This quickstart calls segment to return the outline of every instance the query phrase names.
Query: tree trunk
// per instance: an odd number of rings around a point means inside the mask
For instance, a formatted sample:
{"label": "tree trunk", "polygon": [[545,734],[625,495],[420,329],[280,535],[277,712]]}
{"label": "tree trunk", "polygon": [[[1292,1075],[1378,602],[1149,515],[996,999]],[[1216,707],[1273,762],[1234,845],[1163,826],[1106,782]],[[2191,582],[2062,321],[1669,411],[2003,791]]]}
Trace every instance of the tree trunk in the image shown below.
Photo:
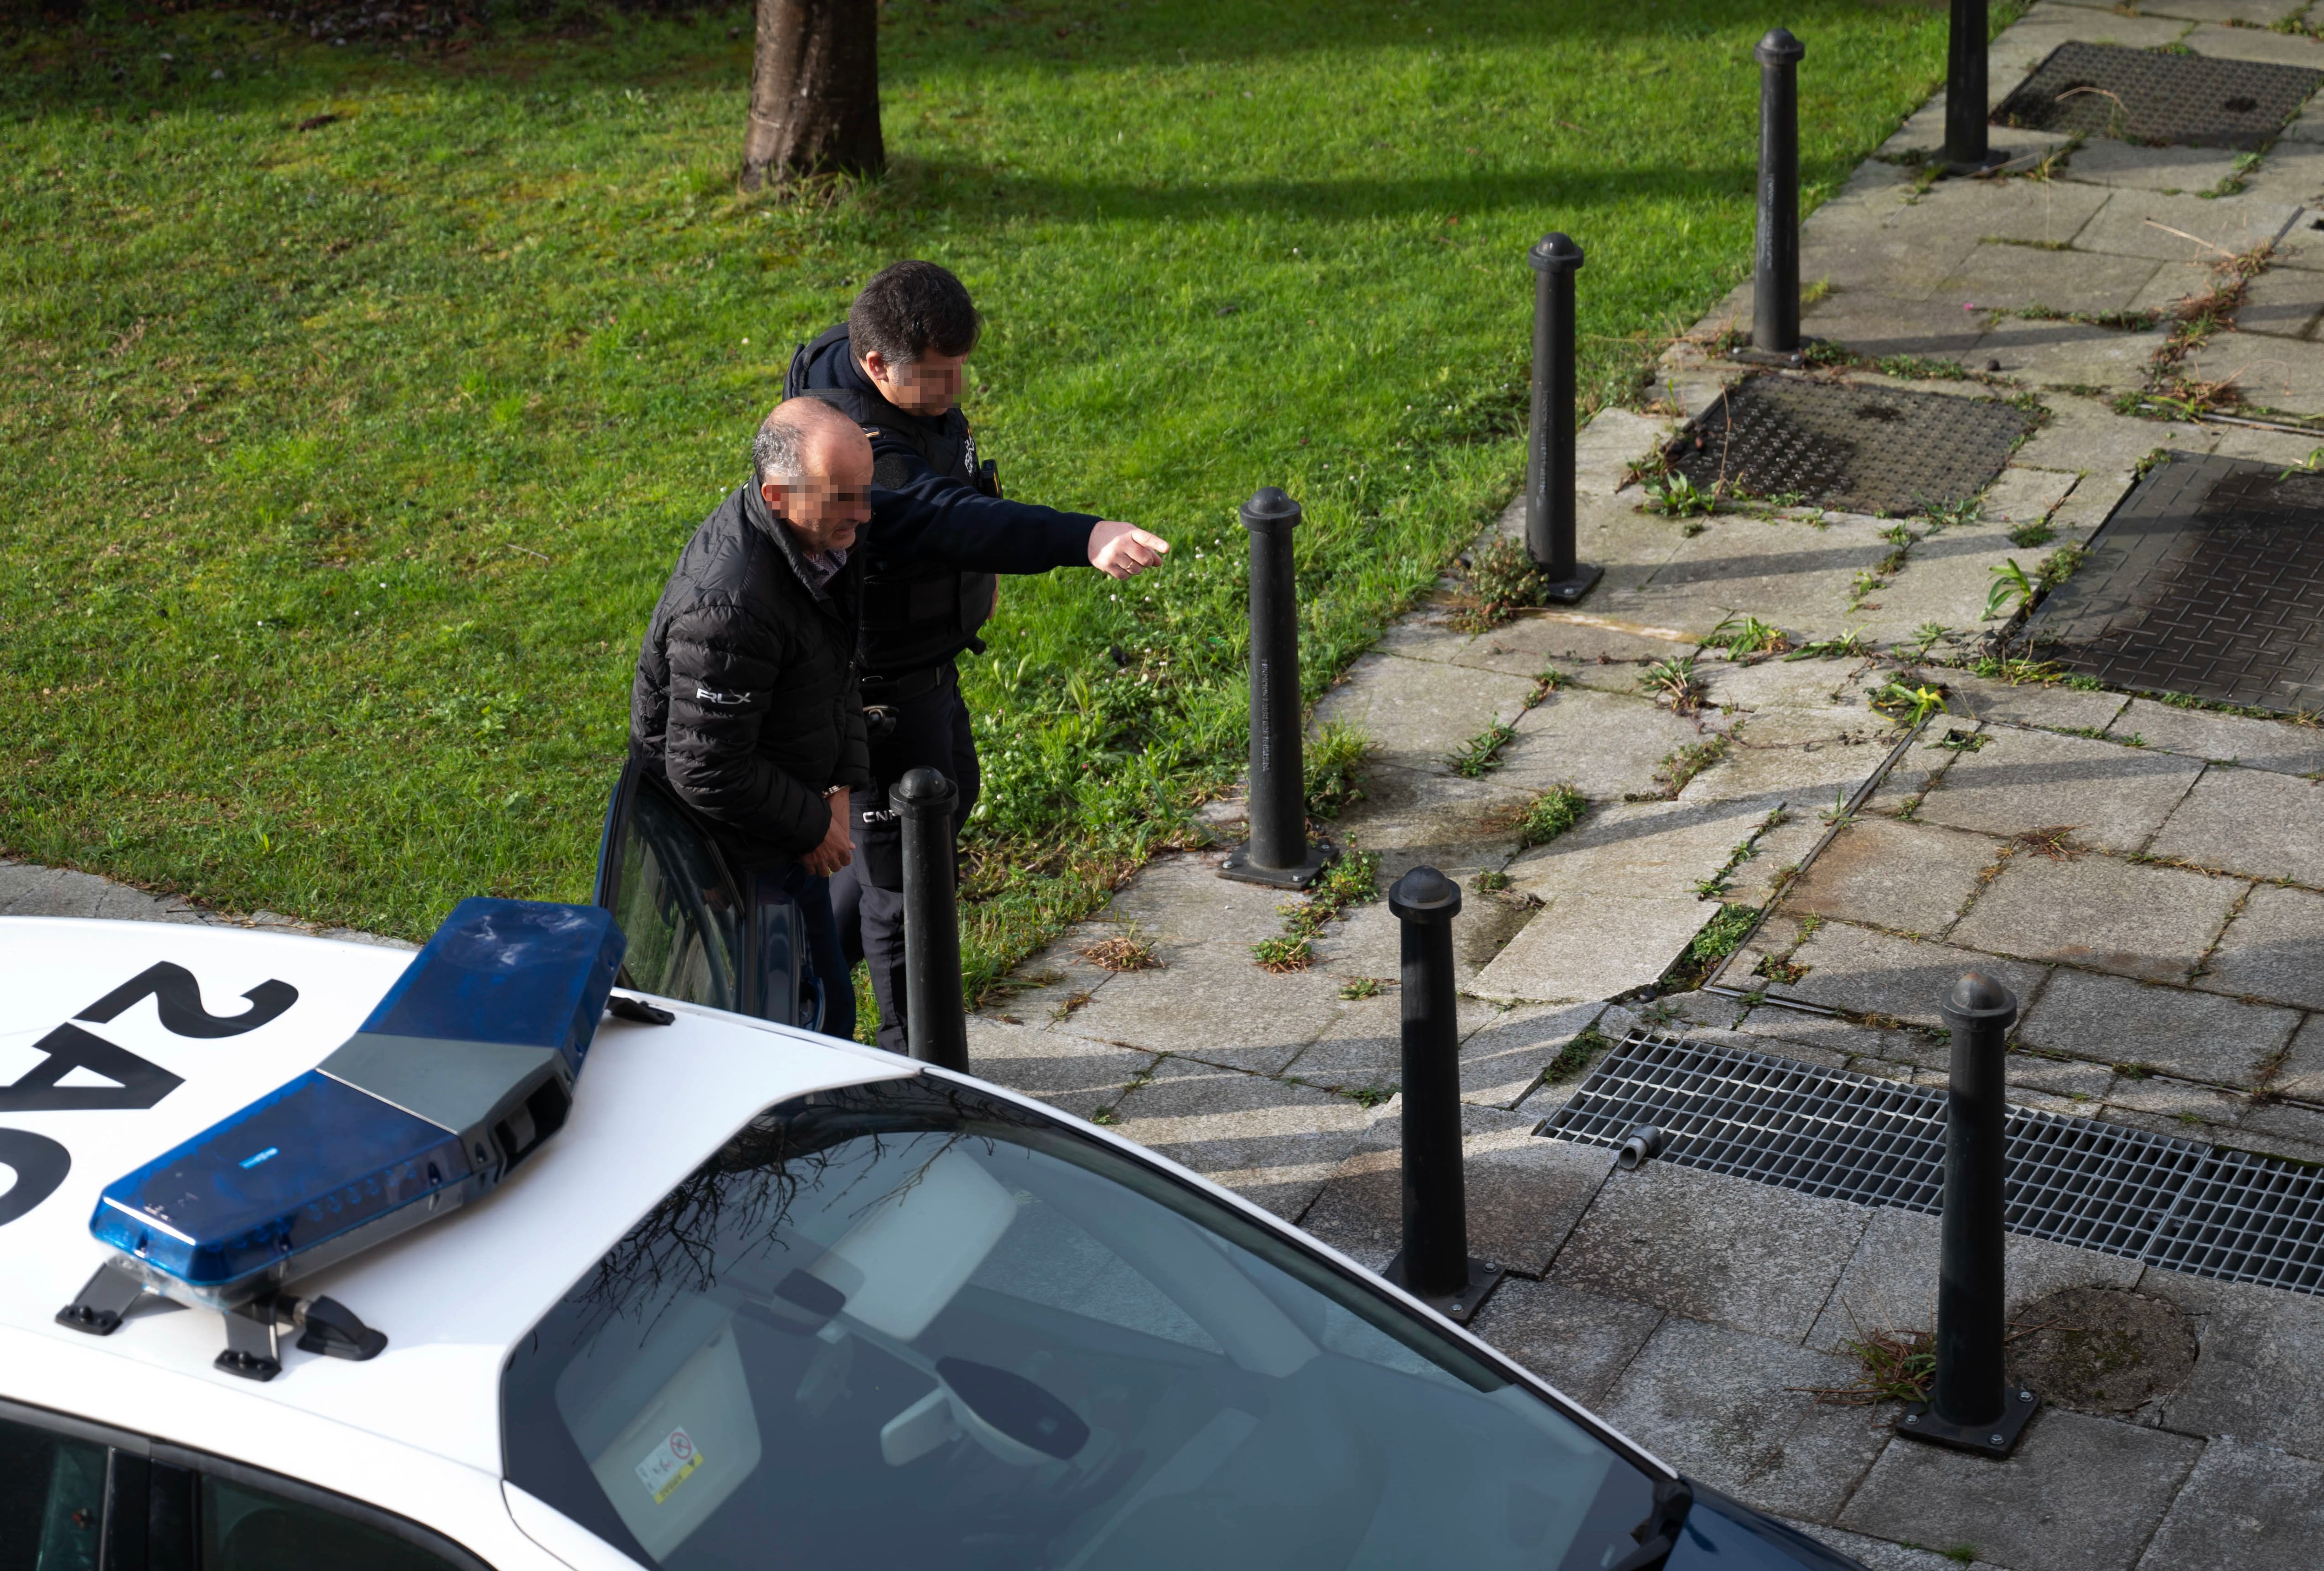
{"label": "tree trunk", "polygon": [[744,189],[758,189],[770,175],[777,180],[831,172],[877,173],[885,164],[880,122],[876,45],[877,0],[756,0],[755,51],[742,181]]}

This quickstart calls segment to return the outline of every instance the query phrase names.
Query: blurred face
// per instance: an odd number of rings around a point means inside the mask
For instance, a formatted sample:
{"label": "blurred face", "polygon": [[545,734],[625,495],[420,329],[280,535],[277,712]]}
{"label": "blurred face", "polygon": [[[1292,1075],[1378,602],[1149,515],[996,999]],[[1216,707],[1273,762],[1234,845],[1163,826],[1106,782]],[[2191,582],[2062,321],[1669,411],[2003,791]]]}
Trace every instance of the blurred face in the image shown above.
{"label": "blurred face", "polygon": [[806,550],[816,552],[852,548],[859,529],[872,516],[868,495],[872,479],[872,457],[869,441],[851,424],[843,430],[817,431],[809,440],[805,457],[806,476],[797,483],[769,481],[762,485],[762,495],[770,510],[788,522]]}
{"label": "blurred face", "polygon": [[862,369],[889,402],[910,413],[932,417],[943,415],[957,402],[966,355],[948,356],[930,351],[907,365],[891,366],[879,351],[872,351],[862,360]]}

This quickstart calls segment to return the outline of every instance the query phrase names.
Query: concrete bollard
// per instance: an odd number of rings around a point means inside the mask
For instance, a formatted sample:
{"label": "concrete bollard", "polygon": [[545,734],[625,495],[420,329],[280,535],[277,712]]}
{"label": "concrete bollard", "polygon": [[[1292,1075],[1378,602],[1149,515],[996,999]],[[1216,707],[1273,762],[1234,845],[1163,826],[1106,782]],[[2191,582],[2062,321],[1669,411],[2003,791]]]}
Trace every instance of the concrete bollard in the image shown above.
{"label": "concrete bollard", "polygon": [[1929,1402],[1911,1405],[1894,1423],[1897,1434],[1997,1457],[2007,1456],[2040,1401],[2036,1394],[2005,1382],[2006,1038],[2017,1017],[2017,1003],[2006,985],[1977,972],[1964,975],[1940,1002],[1950,1040],[1935,1373]]}
{"label": "concrete bollard", "polygon": [[910,770],[890,792],[890,804],[901,821],[907,1030],[910,1058],[964,1073],[969,1068],[962,987],[952,816],[958,794],[954,783],[932,768]]}
{"label": "concrete bollard", "polygon": [[1786,29],[1775,28],[1766,34],[1753,51],[1761,67],[1760,134],[1752,348],[1761,356],[1778,357],[1792,365],[1800,364],[1800,283],[1799,162],[1797,69],[1805,49]]}
{"label": "concrete bollard", "polygon": [[1402,1247],[1385,1272],[1388,1278],[1456,1321],[1466,1325],[1506,1272],[1500,1265],[1471,1258],[1467,1243],[1456,995],[1451,923],[1462,904],[1460,888],[1436,869],[1422,866],[1406,873],[1389,891],[1389,908],[1401,925],[1402,1145]]}
{"label": "concrete bollard", "polygon": [[1950,174],[1979,174],[2007,162],[2007,155],[1990,149],[1988,143],[1988,80],[1987,60],[1988,11],[1987,0],[1950,0],[1944,143],[1940,158]]}
{"label": "concrete bollard", "polygon": [[1580,245],[1563,233],[1550,233],[1536,243],[1526,259],[1536,274],[1534,323],[1525,538],[1529,558],[1545,577],[1544,597],[1563,605],[1577,602],[1602,576],[1602,568],[1577,561],[1575,474],[1576,333],[1575,277],[1586,259]]}
{"label": "concrete bollard", "polygon": [[1305,888],[1332,859],[1332,849],[1308,842],[1304,797],[1304,753],[1293,533],[1302,518],[1301,505],[1277,487],[1259,488],[1240,511],[1250,537],[1250,839],[1228,855],[1221,875],[1232,880],[1295,890]]}

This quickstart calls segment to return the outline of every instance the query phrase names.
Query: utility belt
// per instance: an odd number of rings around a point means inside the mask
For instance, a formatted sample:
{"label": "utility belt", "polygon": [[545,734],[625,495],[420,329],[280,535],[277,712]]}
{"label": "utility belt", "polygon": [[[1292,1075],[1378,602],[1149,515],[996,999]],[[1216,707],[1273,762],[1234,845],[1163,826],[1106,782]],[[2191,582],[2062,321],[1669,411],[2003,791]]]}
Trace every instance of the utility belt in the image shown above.
{"label": "utility belt", "polygon": [[865,677],[860,683],[868,742],[876,744],[892,736],[899,722],[899,707],[938,688],[954,670],[949,662],[890,678]]}

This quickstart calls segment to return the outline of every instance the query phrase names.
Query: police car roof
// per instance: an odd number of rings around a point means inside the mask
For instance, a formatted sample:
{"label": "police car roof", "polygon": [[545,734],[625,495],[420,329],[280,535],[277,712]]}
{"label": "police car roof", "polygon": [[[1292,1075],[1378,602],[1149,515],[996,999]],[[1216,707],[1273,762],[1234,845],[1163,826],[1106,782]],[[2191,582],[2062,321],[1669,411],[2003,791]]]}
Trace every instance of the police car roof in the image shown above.
{"label": "police car roof", "polygon": [[[220,1442],[203,1431],[226,1390],[353,1427],[496,1475],[501,1472],[498,1376],[511,1348],[641,1215],[762,1107],[810,1091],[910,1072],[894,1056],[725,1013],[663,1002],[678,1014],[668,1027],[604,1020],[588,1055],[567,1123],[491,1196],[353,1259],[299,1280],[294,1291],[331,1296],[391,1339],[379,1358],[358,1363],[285,1351],[283,1374],[263,1386],[212,1369],[225,1333],[214,1312],[169,1311],[151,1296],[121,1329],[102,1339],[55,1324],[54,1317],[107,1255],[88,1229],[102,1187],[322,1060],[356,1029],[411,957],[384,947],[194,925],[0,917],[0,1163],[15,1169],[14,1186],[0,1191],[0,1396],[211,1450]],[[297,998],[272,1017],[246,995],[269,981],[290,984]],[[134,979],[145,993],[106,1020],[91,1019],[92,1007]]]}

